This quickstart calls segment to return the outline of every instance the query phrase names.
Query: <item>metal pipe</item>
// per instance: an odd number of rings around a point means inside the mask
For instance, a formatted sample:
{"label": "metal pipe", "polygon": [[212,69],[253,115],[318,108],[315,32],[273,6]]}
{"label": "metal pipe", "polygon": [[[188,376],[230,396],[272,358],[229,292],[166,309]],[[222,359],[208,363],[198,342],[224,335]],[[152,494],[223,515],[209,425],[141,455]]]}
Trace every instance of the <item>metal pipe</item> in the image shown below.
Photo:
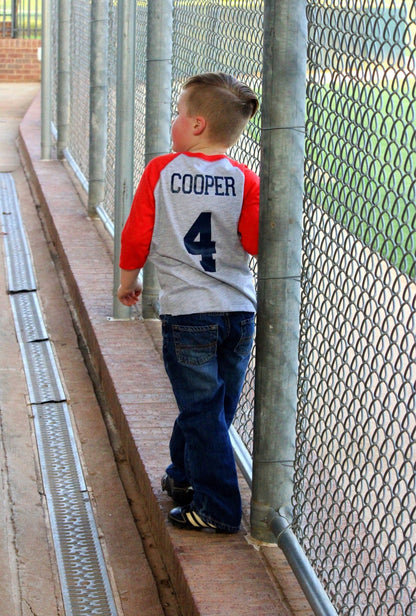
{"label": "metal pipe", "polygon": [[90,65],[90,123],[89,146],[89,177],[88,210],[90,216],[96,215],[98,207],[104,202],[105,190],[107,139],[107,103],[108,95],[107,91],[108,69],[108,3],[104,0],[92,0],[91,11],[91,42]]}
{"label": "metal pipe", "polygon": [[130,317],[130,309],[119,302],[116,295],[120,280],[119,270],[120,242],[121,232],[130,209],[133,196],[134,129],[135,55],[135,36],[136,4],[135,0],[119,0],[118,7],[117,62],[116,113],[116,152],[115,175],[114,247],[113,305],[113,317],[120,319]]}
{"label": "metal pipe", "polygon": [[68,144],[68,138],[70,123],[70,34],[71,4],[70,0],[60,0],[58,4],[58,39],[59,43],[57,47],[58,59],[57,98],[57,155],[59,159],[64,159],[64,151]]}
{"label": "metal pipe", "polygon": [[252,487],[252,458],[247,448],[243,442],[236,429],[231,424],[229,431],[231,441],[234,452],[235,460],[247,483],[250,488]]}
{"label": "metal pipe", "polygon": [[282,511],[278,512],[270,509],[268,513],[268,525],[271,530],[277,539],[277,545],[281,548],[299,583],[313,611],[316,616],[337,616],[337,612],[328,597],[321,583],[298,542],[291,528],[290,523],[291,516]]}
{"label": "metal pipe", "polygon": [[251,534],[257,539],[273,543],[274,538],[263,516],[264,508],[277,510],[290,505],[293,491],[293,465],[295,450],[295,430],[297,399],[297,375],[299,327],[302,218],[306,58],[306,0],[265,0],[264,63],[262,117],[262,158],[260,204],[260,239],[258,266],[258,320],[256,344],[256,391],[253,446],[253,483],[251,513]]}
{"label": "metal pipe", "polygon": [[[169,152],[170,147],[171,101],[172,45],[173,12],[172,0],[149,0],[148,5],[146,92],[146,120],[145,161],[146,165],[154,156]],[[144,318],[157,318],[159,314],[158,301],[159,287],[154,266],[148,261],[143,270],[142,314]]]}
{"label": "metal pipe", "polygon": [[51,62],[51,0],[43,0],[42,7],[42,53],[41,76],[41,160],[51,160],[51,119],[52,115],[51,108],[51,81],[52,77]]}

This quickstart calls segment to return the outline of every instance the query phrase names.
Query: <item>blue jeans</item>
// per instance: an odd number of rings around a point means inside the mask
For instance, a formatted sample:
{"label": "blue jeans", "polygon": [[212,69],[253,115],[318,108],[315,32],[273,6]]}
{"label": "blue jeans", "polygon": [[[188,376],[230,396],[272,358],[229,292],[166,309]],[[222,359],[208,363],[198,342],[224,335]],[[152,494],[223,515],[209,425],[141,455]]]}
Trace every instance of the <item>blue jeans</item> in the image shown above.
{"label": "blue jeans", "polygon": [[189,482],[194,490],[193,509],[206,521],[226,531],[233,532],[238,530],[241,520],[241,501],[233,452],[228,431],[236,410],[250,356],[254,333],[254,314],[249,312],[191,314],[176,316],[162,315],[163,349],[165,366],[180,411],[174,425],[170,442],[171,463],[165,471],[177,482]]}

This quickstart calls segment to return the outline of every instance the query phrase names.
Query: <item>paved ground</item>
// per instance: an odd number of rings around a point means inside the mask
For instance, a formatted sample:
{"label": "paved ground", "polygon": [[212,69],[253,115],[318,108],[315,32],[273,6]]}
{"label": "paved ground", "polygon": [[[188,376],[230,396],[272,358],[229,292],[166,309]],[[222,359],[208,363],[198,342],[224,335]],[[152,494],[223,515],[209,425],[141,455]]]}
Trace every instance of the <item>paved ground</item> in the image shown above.
{"label": "paved ground", "polygon": [[[152,572],[120,479],[99,406],[79,348],[72,321],[33,199],[21,166],[15,142],[22,116],[40,87],[35,84],[5,86],[0,84],[0,172],[11,172],[16,184],[26,231],[30,242],[47,329],[54,345],[66,387],[70,394],[71,409],[77,426],[77,440],[81,443],[84,466],[94,500],[96,516],[116,589],[120,614],[162,616],[164,612]],[[0,460],[1,468],[0,507],[0,616],[30,615],[52,616],[64,614],[42,485],[34,437],[32,415],[28,402],[26,384],[6,288],[3,245],[0,244]],[[164,578],[166,588],[166,576],[161,569],[157,574],[159,584]],[[162,598],[166,603],[171,600],[168,590]],[[172,615],[176,614],[173,600],[169,608]]]}
{"label": "paved ground", "polygon": [[[62,163],[40,161],[39,101],[36,84],[0,84],[0,171],[13,172],[30,243],[49,335],[54,345],[69,398],[85,470],[121,616],[191,615],[221,616],[312,616],[310,610],[278,547],[250,545],[247,523],[237,535],[225,536],[178,531],[165,521],[171,502],[160,490],[160,474],[167,462],[167,444],[176,408],[160,357],[160,332],[157,322],[120,322],[108,320],[112,310],[112,248],[99,223],[88,218],[75,181]],[[52,616],[64,614],[51,541],[20,355],[14,334],[9,299],[5,291],[4,264],[0,266],[0,444],[1,481],[0,486],[0,557],[5,566],[0,567],[0,616]],[[20,147],[25,163],[24,173],[14,144],[20,124]],[[247,518],[250,493],[242,480],[242,491]],[[3,261],[3,246],[0,242],[0,261]]]}

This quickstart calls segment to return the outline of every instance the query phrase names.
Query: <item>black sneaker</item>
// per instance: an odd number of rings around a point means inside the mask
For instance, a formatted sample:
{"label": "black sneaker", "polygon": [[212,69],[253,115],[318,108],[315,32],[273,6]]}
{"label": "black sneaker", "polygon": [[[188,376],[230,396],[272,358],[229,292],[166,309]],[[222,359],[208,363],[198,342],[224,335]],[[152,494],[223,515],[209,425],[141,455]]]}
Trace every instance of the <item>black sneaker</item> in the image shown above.
{"label": "black sneaker", "polygon": [[205,521],[201,518],[199,514],[192,510],[192,506],[189,504],[184,506],[172,509],[169,514],[169,520],[176,526],[188,530],[201,530],[208,529],[220,532],[225,532],[215,526]]}
{"label": "black sneaker", "polygon": [[161,484],[162,490],[167,492],[168,495],[179,505],[186,505],[192,502],[193,496],[193,489],[191,485],[187,483],[180,483],[173,481],[175,480],[166,473],[161,480]]}

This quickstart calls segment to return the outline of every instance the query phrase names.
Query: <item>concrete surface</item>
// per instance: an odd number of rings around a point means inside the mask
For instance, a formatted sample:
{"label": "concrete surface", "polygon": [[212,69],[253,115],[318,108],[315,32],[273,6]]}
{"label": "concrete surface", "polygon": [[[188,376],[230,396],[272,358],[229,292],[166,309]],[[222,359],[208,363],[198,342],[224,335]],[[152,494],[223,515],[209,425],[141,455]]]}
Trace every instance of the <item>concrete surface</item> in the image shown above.
{"label": "concrete surface", "polygon": [[38,92],[40,87],[38,83],[12,84],[2,84],[0,86],[0,172],[12,172],[20,167],[20,158],[15,144],[20,123],[30,103]]}
{"label": "concrete surface", "polygon": [[[81,190],[63,162],[40,160],[40,96],[36,96],[20,124],[19,144],[26,176],[13,154],[3,163],[0,153],[0,170],[13,171],[35,262],[48,329],[55,346],[70,399],[87,474],[96,507],[96,514],[119,602],[120,616],[164,614],[171,616],[313,616],[280,550],[275,546],[252,545],[248,534],[249,490],[241,478],[246,523],[237,535],[215,535],[175,529],[166,520],[172,501],[160,490],[160,477],[168,461],[168,442],[176,408],[160,355],[160,331],[158,322],[112,321],[112,249],[101,223],[87,216]],[[2,291],[0,307],[0,343],[2,348],[0,370],[0,457],[2,473],[0,515],[0,557],[10,563],[6,570],[0,569],[0,616],[34,613],[38,616],[63,614],[41,489],[20,360],[11,324],[7,295]],[[15,85],[0,84],[0,127],[8,126],[7,113],[18,117],[17,108],[25,110],[37,89],[30,84],[18,92]],[[36,542],[32,532],[27,532],[27,518],[37,524]],[[3,153],[3,138],[11,148],[8,132],[1,130],[0,145]],[[30,492],[31,498],[21,502],[21,496]],[[18,407],[19,419],[12,416]]]}

